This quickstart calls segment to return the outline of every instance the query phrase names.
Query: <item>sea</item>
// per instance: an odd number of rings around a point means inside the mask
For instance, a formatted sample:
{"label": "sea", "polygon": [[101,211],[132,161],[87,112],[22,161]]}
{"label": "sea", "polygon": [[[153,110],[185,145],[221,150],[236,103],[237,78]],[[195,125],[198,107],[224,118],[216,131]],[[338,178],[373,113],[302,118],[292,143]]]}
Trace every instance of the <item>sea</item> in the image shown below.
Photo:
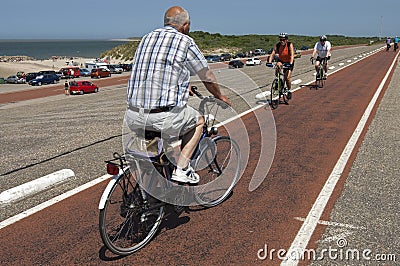
{"label": "sea", "polygon": [[98,58],[102,52],[109,50],[121,44],[126,43],[126,40],[0,40],[0,56],[28,56],[37,59],[48,59],[53,56],[64,57],[75,57]]}

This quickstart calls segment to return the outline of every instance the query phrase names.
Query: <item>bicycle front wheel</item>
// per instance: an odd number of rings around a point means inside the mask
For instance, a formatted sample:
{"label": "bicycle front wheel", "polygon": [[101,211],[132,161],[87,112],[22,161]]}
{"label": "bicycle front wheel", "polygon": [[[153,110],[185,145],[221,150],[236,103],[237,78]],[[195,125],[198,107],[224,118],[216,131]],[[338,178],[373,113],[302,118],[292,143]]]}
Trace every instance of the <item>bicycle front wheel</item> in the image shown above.
{"label": "bicycle front wheel", "polygon": [[289,100],[291,99],[291,97],[292,94],[289,89],[285,87],[285,88],[282,89],[282,97],[285,104],[289,104]]}
{"label": "bicycle front wheel", "polygon": [[164,215],[164,206],[160,205],[158,207],[151,209],[144,203],[140,187],[134,178],[139,172],[138,170],[134,171],[132,169],[126,171],[117,179],[110,192],[105,203],[104,208],[100,210],[99,221],[99,228],[101,237],[106,247],[112,252],[118,255],[128,255],[133,253],[140,249],[148,243],[156,233]]}
{"label": "bicycle front wheel", "polygon": [[325,83],[324,74],[324,72],[322,68],[320,68],[316,76],[316,89],[321,88],[323,88]]}
{"label": "bicycle front wheel", "polygon": [[[209,142],[207,146],[203,147],[198,158],[197,158],[195,166],[196,171],[200,176],[200,183],[194,188],[196,201],[201,205],[207,207],[212,207],[217,205],[224,201],[231,193],[235,185],[239,178],[240,170],[240,154],[239,147],[235,141],[225,136],[217,136]],[[201,169],[202,165],[207,165]]]}
{"label": "bicycle front wheel", "polygon": [[270,93],[270,104],[272,109],[276,109],[278,107],[279,103],[279,88],[278,79],[275,79],[272,84],[271,86]]}

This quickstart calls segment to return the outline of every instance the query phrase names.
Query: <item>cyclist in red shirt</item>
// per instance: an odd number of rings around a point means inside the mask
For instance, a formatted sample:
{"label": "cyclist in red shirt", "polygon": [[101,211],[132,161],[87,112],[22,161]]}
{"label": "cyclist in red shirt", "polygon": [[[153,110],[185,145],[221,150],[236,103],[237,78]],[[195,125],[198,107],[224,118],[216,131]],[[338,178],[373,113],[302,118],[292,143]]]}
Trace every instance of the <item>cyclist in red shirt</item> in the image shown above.
{"label": "cyclist in red shirt", "polygon": [[288,34],[286,33],[280,33],[279,36],[279,42],[277,43],[272,51],[271,55],[269,56],[268,63],[271,63],[276,53],[277,55],[278,53],[278,61],[276,65],[277,68],[276,71],[279,71],[283,64],[290,64],[289,68],[284,70],[284,76],[286,83],[287,88],[290,90],[291,88],[291,73],[294,67],[294,47],[292,43],[288,41]]}

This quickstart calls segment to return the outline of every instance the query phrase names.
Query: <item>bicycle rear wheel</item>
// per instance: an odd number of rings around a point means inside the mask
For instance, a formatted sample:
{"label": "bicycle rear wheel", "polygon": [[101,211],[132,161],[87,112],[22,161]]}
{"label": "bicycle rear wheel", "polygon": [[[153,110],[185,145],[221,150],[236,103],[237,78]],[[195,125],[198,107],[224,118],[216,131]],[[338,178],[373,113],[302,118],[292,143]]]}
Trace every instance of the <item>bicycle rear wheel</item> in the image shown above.
{"label": "bicycle rear wheel", "polygon": [[[240,154],[239,147],[235,141],[225,136],[217,136],[205,147],[201,151],[196,161],[195,167],[196,171],[200,176],[200,183],[194,188],[196,201],[201,205],[207,207],[212,207],[217,205],[224,201],[231,193],[235,185],[239,178],[240,170]],[[206,167],[199,169],[197,169],[206,162]]]}
{"label": "bicycle rear wheel", "polygon": [[122,255],[128,255],[133,253],[140,249],[148,243],[156,233],[164,215],[164,206],[160,204],[154,208],[150,208],[144,203],[141,190],[134,177],[139,174],[139,170],[128,170],[118,178],[109,193],[104,208],[100,210],[99,221],[99,228],[101,237],[106,247],[115,254]]}
{"label": "bicycle rear wheel", "polygon": [[279,103],[279,90],[278,79],[275,79],[272,84],[271,86],[270,93],[270,104],[272,109],[276,109],[278,107]]}

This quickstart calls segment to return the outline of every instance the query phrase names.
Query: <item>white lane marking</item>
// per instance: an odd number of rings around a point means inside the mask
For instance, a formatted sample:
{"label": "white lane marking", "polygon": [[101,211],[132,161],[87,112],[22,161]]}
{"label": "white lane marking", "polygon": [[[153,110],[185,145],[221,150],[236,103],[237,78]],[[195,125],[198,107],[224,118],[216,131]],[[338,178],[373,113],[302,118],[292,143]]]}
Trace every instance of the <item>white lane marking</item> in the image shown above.
{"label": "white lane marking", "polygon": [[301,83],[303,81],[301,79],[297,79],[292,82],[290,83],[296,85]]}
{"label": "white lane marking", "polygon": [[340,66],[344,65],[344,63],[339,63],[339,67]]}
{"label": "white lane marking", "polygon": [[6,204],[20,200],[23,198],[39,192],[64,181],[68,178],[75,176],[74,172],[70,169],[63,169],[58,171],[23,184],[13,188],[7,190],[0,193],[0,204]]}
{"label": "white lane marking", "polygon": [[[262,92],[256,95],[255,98],[258,99],[264,99],[268,96],[270,95],[270,90],[268,90],[263,92]],[[301,79],[297,79],[292,82],[291,83],[291,84],[296,85],[300,84],[302,81]]]}
{"label": "white lane marking", "polygon": [[397,54],[384,78],[380,84],[352,135],[330,175],[312,207],[302,226],[298,232],[290,248],[286,254],[288,254],[282,262],[281,265],[298,265],[299,260],[289,254],[303,254],[323,212],[343,171],[360,136],[366,125],[368,119],[387,80],[397,60],[399,54]]}
{"label": "white lane marking", "polygon": [[255,98],[258,99],[264,99],[271,94],[270,90],[269,90],[262,92],[256,95]]}
{"label": "white lane marking", "polygon": [[99,183],[112,177],[112,176],[107,174],[103,176],[89,182],[79,187],[69,191],[63,194],[51,199],[32,208],[14,216],[7,219],[1,222],[0,223],[0,230],[5,227],[18,221],[33,214],[50,206],[65,199],[78,193]]}

